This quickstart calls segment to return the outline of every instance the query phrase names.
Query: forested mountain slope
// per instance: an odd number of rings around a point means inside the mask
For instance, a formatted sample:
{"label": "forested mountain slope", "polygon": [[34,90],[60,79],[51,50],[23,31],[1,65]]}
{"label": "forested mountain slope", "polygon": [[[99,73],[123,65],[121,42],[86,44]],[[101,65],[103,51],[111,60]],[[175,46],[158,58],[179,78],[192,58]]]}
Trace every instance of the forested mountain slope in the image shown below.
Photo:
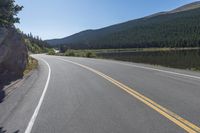
{"label": "forested mountain slope", "polygon": [[150,47],[196,47],[200,45],[200,13],[199,2],[195,2],[181,7],[176,9],[172,11],[166,12],[152,16],[130,21],[100,29],[96,30],[90,30],[84,31],[68,37],[61,39],[48,40],[47,42],[52,45],[63,45],[69,48],[77,49],[104,48],[127,48]]}

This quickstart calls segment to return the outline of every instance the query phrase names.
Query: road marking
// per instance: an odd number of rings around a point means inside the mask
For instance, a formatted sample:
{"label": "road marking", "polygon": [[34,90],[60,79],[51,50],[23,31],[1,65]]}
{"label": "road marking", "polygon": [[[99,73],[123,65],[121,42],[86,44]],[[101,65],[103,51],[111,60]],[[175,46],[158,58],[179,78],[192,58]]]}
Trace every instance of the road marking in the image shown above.
{"label": "road marking", "polygon": [[159,72],[171,74],[181,76],[191,78],[200,80],[200,77],[198,76],[191,75],[179,73],[165,70],[158,69],[149,67],[142,66],[131,64],[124,63],[120,62],[112,61],[114,63],[121,64],[127,66],[135,67],[136,68],[140,68],[148,70],[157,71]]}
{"label": "road marking", "polygon": [[183,118],[171,111],[158,104],[152,100],[136,91],[134,89],[127,86],[112,78],[94,69],[84,65],[68,60],[57,58],[58,59],[66,62],[71,63],[86,69],[102,77],[110,82],[114,84],[120,88],[136,98],[137,99],[153,109],[159,113],[173,122],[180,127],[186,131],[190,133],[200,133],[200,128],[194,124]]}
{"label": "road marking", "polygon": [[48,77],[46,82],[45,87],[41,96],[38,104],[31,118],[25,131],[25,133],[31,133],[31,131],[37,116],[43,101],[48,87],[50,79],[51,74],[51,70],[50,65],[43,59],[39,59],[42,60],[48,67],[48,71],[49,71],[48,73]]}
{"label": "road marking", "polygon": [[[175,72],[164,70],[154,68],[150,67],[148,67],[137,65],[132,64],[121,61],[109,60],[101,59],[97,59],[100,60],[110,62],[112,62],[116,64],[121,64],[122,65],[129,66],[137,68],[142,68],[143,69],[155,71],[169,74],[181,76],[189,78],[191,78],[195,79],[200,80],[200,76],[197,76],[186,74]],[[96,58],[95,60],[97,60]]]}

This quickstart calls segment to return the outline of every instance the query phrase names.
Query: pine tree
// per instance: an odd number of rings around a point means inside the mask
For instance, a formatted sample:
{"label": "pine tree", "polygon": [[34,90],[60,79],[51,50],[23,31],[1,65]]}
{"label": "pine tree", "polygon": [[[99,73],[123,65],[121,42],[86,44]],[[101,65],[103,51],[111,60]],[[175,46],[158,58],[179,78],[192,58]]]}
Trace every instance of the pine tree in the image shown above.
{"label": "pine tree", "polygon": [[20,6],[14,3],[16,2],[13,0],[0,0],[0,26],[3,26],[10,27],[14,25],[14,23],[19,23],[19,19],[20,20],[17,16],[17,14],[20,13],[18,12],[22,10],[23,6]]}

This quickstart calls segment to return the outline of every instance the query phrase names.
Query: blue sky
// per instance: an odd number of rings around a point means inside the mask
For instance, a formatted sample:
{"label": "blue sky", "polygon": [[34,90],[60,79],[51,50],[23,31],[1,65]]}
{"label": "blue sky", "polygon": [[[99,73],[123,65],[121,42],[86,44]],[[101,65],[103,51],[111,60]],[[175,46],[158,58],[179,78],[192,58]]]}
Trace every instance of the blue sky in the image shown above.
{"label": "blue sky", "polygon": [[21,19],[21,23],[15,26],[19,28],[26,33],[32,32],[34,35],[38,35],[44,39],[60,38],[65,37],[83,30],[90,29],[96,29],[111,25],[146,16],[157,12],[170,10],[185,4],[196,1],[194,0],[16,0],[16,3],[24,6],[23,11],[18,15]]}

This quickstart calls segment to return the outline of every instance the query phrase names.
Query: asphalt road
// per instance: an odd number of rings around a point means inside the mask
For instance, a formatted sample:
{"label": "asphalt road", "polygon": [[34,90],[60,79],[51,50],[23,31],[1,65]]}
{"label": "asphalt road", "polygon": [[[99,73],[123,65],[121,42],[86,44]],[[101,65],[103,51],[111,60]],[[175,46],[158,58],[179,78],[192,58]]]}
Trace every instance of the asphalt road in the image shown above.
{"label": "asphalt road", "polygon": [[62,57],[42,55],[32,55],[39,60],[39,68],[33,72],[31,76],[15,86],[17,88],[9,94],[0,105],[0,133],[89,133],[182,133],[187,132],[196,133],[200,132],[200,73],[183,70],[173,69],[162,67],[157,67],[148,65],[124,62],[97,59],[93,59],[66,57]]}

